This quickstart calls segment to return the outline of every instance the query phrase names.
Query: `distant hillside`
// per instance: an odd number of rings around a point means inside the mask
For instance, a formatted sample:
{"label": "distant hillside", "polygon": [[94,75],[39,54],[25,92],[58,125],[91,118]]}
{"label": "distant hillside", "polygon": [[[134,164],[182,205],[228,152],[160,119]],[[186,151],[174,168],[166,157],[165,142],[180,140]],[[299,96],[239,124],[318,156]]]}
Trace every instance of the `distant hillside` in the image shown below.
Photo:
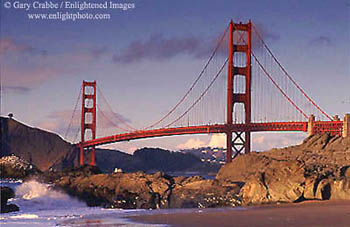
{"label": "distant hillside", "polygon": [[138,168],[146,172],[153,172],[159,170],[165,172],[193,171],[204,172],[217,172],[220,166],[202,162],[199,158],[192,154],[188,153],[177,152],[173,152],[159,148],[142,148],[134,152],[134,161]]}
{"label": "distant hillside", "polygon": [[[30,127],[13,119],[1,117],[1,157],[14,154],[36,165],[40,170],[45,171],[52,167],[54,169],[61,170],[61,169],[78,165],[79,155],[79,150],[64,140],[56,134],[36,128]],[[170,172],[178,172],[195,171],[204,173],[213,172],[217,172],[220,167],[220,165],[201,162],[200,158],[193,155],[179,152],[173,152],[158,148],[144,148],[138,150],[132,155],[117,150],[101,149],[96,149],[96,163],[103,172],[112,172],[115,168],[119,168],[126,172],[134,172],[138,171],[153,172],[157,171]],[[89,163],[90,155],[87,151],[84,156],[84,162]]]}
{"label": "distant hillside", "polygon": [[96,149],[96,162],[97,166],[101,169],[102,172],[113,172],[115,168],[118,168],[123,170],[124,171],[128,170],[133,169],[134,164],[133,161],[133,156],[130,154],[122,152],[117,150],[103,149]]}
{"label": "distant hillside", "polygon": [[203,162],[197,157],[191,154],[170,151],[159,148],[143,148],[135,151],[133,155],[127,154],[116,150],[100,149],[96,149],[96,163],[103,172],[112,172],[116,168],[122,169],[125,172],[137,172],[135,171],[154,172],[161,171],[169,173],[174,172],[199,172],[203,173],[216,172],[220,169],[220,165],[211,164]]}
{"label": "distant hillside", "polygon": [[1,117],[0,119],[1,127],[1,152],[0,157],[12,154],[19,156],[28,161],[34,164],[43,171],[45,171],[55,163],[58,163],[65,159],[72,153],[73,149],[70,144],[57,135],[40,129],[27,126],[13,119]]}
{"label": "distant hillside", "polygon": [[185,153],[187,153],[195,155],[195,156],[200,158],[202,162],[206,162],[216,164],[225,164],[226,158],[226,148],[200,147],[201,148],[186,149],[180,150],[180,152]]}

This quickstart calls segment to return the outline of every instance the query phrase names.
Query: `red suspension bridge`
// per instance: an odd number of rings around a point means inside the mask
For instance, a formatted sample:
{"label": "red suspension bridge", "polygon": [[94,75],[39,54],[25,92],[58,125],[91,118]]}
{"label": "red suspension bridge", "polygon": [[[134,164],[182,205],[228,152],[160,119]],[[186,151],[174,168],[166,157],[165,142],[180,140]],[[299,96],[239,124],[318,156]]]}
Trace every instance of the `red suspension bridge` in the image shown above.
{"label": "red suspension bridge", "polygon": [[[225,133],[227,142],[226,161],[229,162],[241,152],[249,153],[251,149],[251,133],[267,131],[301,131],[306,132],[310,135],[326,132],[337,135],[349,136],[349,118],[348,114],[343,121],[336,117],[332,118],[310,98],[283,67],[266,44],[256,27],[250,22],[246,24],[231,22],[221,36],[203,69],[180,100],[159,120],[141,129],[132,126],[129,121],[114,112],[95,82],[84,81],[79,95],[82,99],[81,110],[81,124],[80,128],[81,140],[77,144],[80,148],[80,165],[84,162],[84,150],[90,150],[91,158],[91,164],[95,166],[95,147],[106,144],[145,138],[191,134]],[[114,132],[109,132],[108,136],[96,136],[97,119],[102,128],[112,128]],[[73,114],[72,121],[78,108],[79,98]],[[97,105],[97,90],[99,94],[99,102]],[[316,116],[319,121],[314,120]]]}

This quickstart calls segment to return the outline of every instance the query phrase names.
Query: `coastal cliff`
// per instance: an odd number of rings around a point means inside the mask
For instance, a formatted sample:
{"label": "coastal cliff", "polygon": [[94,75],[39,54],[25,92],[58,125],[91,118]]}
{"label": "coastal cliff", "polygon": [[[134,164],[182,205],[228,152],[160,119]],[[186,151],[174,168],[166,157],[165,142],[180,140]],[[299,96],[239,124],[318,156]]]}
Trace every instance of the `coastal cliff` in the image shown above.
{"label": "coastal cliff", "polygon": [[56,163],[60,163],[68,157],[71,154],[73,149],[71,145],[56,134],[45,131],[41,129],[30,127],[11,118],[0,117],[1,129],[1,157],[13,154],[37,166],[40,170],[44,171],[46,170]]}

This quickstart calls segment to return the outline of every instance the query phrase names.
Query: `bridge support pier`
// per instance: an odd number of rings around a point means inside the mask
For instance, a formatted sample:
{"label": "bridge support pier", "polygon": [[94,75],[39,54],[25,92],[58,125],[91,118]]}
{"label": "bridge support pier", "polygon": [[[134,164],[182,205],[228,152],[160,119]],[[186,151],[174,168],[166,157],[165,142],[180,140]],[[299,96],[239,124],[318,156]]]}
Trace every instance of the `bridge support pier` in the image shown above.
{"label": "bridge support pier", "polygon": [[314,115],[310,115],[308,119],[307,135],[309,137],[313,135],[314,135],[314,125],[315,117]]}
{"label": "bridge support pier", "polygon": [[345,114],[344,118],[343,127],[343,138],[350,138],[350,114]]}
{"label": "bridge support pier", "polygon": [[227,132],[226,135],[226,143],[227,141],[226,145],[227,149],[226,150],[226,163],[230,163],[232,160],[232,132]]}

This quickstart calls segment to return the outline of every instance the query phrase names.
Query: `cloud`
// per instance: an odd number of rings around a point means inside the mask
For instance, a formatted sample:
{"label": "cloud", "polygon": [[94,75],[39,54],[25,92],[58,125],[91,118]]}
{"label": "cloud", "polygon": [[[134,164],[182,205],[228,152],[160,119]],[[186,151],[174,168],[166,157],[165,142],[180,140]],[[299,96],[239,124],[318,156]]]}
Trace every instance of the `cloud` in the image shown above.
{"label": "cloud", "polygon": [[217,147],[221,148],[226,147],[226,135],[224,134],[213,134],[211,137],[210,141],[207,146],[212,147]]}
{"label": "cloud", "polygon": [[[301,143],[301,142],[305,137],[305,133],[282,133],[284,132],[272,133],[267,132],[265,133],[252,133],[252,151],[264,151],[269,150],[273,148],[277,148],[289,146]],[[209,147],[213,148],[217,147],[222,148],[226,148],[226,134],[213,134],[208,142],[203,141],[198,138],[192,138],[188,139],[185,143],[179,145],[175,148],[180,149],[187,149],[205,147]]]}
{"label": "cloud", "polygon": [[117,63],[130,63],[139,61],[144,59],[161,60],[172,58],[178,55],[183,54],[193,55],[195,56],[202,51],[201,43],[199,39],[192,37],[166,38],[161,34],[153,34],[146,41],[136,40],[130,43],[129,46],[122,50],[120,53],[113,55],[113,61]]}
{"label": "cloud", "polygon": [[[59,134],[66,139],[70,141],[77,142],[76,139],[80,140],[80,133],[77,137],[77,133],[80,132],[81,122],[81,110],[77,109],[72,117],[73,111],[74,110],[66,110],[56,111],[48,114],[45,119],[34,123],[35,125],[40,128],[54,132]],[[98,137],[102,132],[104,135],[110,135],[114,133],[118,133],[115,127],[122,127],[126,128],[127,127],[120,122],[122,121],[130,123],[130,120],[120,114],[113,112],[109,111],[104,111],[103,115],[98,109],[97,114],[97,129]],[[107,116],[109,120],[105,120]],[[87,117],[87,122],[90,119]],[[123,129],[122,132],[126,132]]]}
{"label": "cloud", "polygon": [[108,48],[105,46],[101,46],[99,47],[96,46],[92,47],[90,52],[93,57],[97,59],[101,58],[103,56],[108,53]]}
{"label": "cloud", "polygon": [[81,51],[82,52],[76,51],[72,52],[68,51],[57,54],[52,54],[45,50],[41,51],[28,45],[18,43],[10,39],[1,39],[0,60],[2,63],[1,71],[3,87],[5,92],[9,92],[23,94],[41,85],[47,81],[54,79],[60,76],[76,75],[89,69],[85,65],[93,66],[94,61],[105,53],[106,49],[102,47],[100,48],[92,48],[91,52]]}
{"label": "cloud", "polygon": [[1,68],[2,80],[5,93],[6,92],[14,92],[22,94],[27,92],[34,88],[34,87],[39,85],[48,79],[56,77],[61,72],[57,69],[48,67],[49,66],[39,66],[21,67],[23,68],[8,65]]}
{"label": "cloud", "polygon": [[[261,23],[254,23],[254,26],[257,30],[264,41],[269,41],[271,42],[276,41],[280,39],[280,35],[269,30],[266,26]],[[254,40],[254,32],[252,32],[253,34],[253,42]]]}
{"label": "cloud", "polygon": [[224,134],[213,134],[210,139],[209,142],[204,141],[198,138],[192,138],[188,139],[185,143],[179,144],[176,148],[181,150],[182,149],[188,149],[206,147],[210,147],[214,148],[215,147],[219,147],[221,148],[226,147],[226,135]]}
{"label": "cloud", "polygon": [[17,93],[24,94],[29,92],[30,90],[30,88],[21,86],[6,86],[2,87],[3,92],[8,93]]}
{"label": "cloud", "polygon": [[[217,34],[211,37],[201,38],[191,36],[187,37],[178,37],[168,38],[163,35],[158,33],[159,34],[152,34],[147,40],[133,40],[128,46],[112,56],[113,63],[132,63],[147,59],[150,60],[165,60],[170,59],[179,55],[187,55],[196,58],[205,58],[209,57],[221,38],[222,34]],[[281,37],[277,34],[269,31],[266,27],[258,23],[255,26],[264,40],[275,41]],[[228,34],[223,41],[224,48],[219,48],[218,53],[221,55],[227,55],[227,50],[226,46],[228,41]],[[234,37],[238,39],[238,36]]]}
{"label": "cloud", "polygon": [[0,55],[5,55],[11,53],[27,53],[33,51],[34,49],[31,45],[25,44],[20,43],[11,38],[4,38],[0,39]]}
{"label": "cloud", "polygon": [[188,140],[185,143],[181,144],[179,144],[176,148],[181,150],[182,149],[190,149],[194,148],[207,147],[207,143],[203,141],[198,138],[192,138]]}
{"label": "cloud", "polygon": [[253,140],[253,143],[262,144],[265,142],[265,136],[258,136],[260,137],[253,138],[252,142]]}
{"label": "cloud", "polygon": [[124,123],[128,124],[131,123],[131,120],[118,113],[113,112],[115,111],[109,110],[105,110],[101,111],[99,108],[98,111],[97,118],[99,127],[106,129],[114,128],[118,128],[119,126],[119,129],[124,130],[122,129],[130,130],[130,128]]}
{"label": "cloud", "polygon": [[252,143],[252,150],[259,151],[264,151],[269,150],[273,148],[278,148],[285,147],[301,143],[301,142],[305,137],[304,133],[286,133],[281,132],[277,133],[261,133],[253,134]]}
{"label": "cloud", "polygon": [[79,130],[80,126],[80,113],[75,113],[75,115],[73,118],[72,124],[70,125],[69,125],[72,118],[72,116],[73,110],[60,110],[62,111],[58,111],[52,112],[45,117],[47,118],[36,123],[37,127],[57,133],[63,136],[63,137],[68,133],[68,134],[71,132],[66,132],[69,126],[72,128],[69,130],[76,132]]}
{"label": "cloud", "polygon": [[334,44],[331,38],[326,36],[318,36],[320,37],[313,38],[313,39],[309,41],[309,46],[334,46]]}

